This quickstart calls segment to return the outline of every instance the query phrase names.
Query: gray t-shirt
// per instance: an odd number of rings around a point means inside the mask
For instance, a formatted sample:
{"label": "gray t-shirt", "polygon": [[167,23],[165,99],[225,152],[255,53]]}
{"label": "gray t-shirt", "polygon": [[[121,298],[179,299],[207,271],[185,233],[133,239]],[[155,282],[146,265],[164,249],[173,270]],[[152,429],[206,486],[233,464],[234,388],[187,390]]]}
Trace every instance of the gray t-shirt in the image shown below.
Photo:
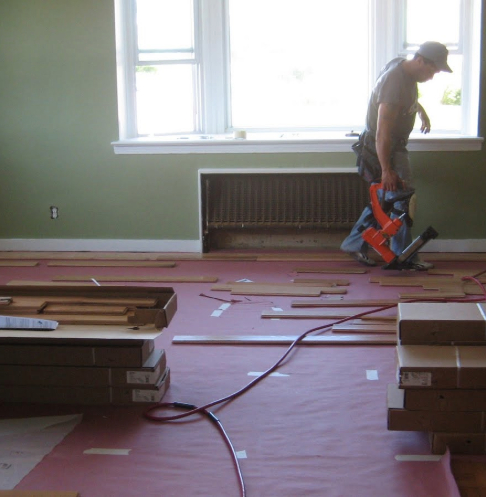
{"label": "gray t-shirt", "polygon": [[413,129],[418,107],[418,93],[417,84],[407,75],[402,66],[405,59],[401,58],[395,58],[388,63],[383,69],[380,74],[373,90],[369,101],[366,122],[366,128],[374,137],[376,135],[378,112],[378,108],[381,103],[387,103],[401,106],[401,110],[394,129],[392,132],[393,138],[407,140],[410,134]]}

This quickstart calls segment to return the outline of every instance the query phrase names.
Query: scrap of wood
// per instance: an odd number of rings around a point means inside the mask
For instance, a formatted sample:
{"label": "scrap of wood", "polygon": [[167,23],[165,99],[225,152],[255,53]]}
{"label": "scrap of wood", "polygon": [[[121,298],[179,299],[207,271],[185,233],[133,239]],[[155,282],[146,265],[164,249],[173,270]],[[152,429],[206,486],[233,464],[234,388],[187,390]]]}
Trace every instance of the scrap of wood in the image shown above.
{"label": "scrap of wood", "polygon": [[30,261],[24,260],[20,261],[10,260],[0,260],[0,267],[30,267],[37,266],[39,263],[36,261]]}
{"label": "scrap of wood", "polygon": [[348,255],[343,253],[325,254],[294,253],[284,254],[278,254],[262,254],[257,256],[257,261],[266,262],[290,262],[294,261],[323,262],[350,262],[354,260]]}
{"label": "scrap of wood", "polygon": [[353,268],[349,267],[345,268],[327,267],[314,268],[308,267],[299,267],[294,269],[295,272],[300,273],[316,273],[339,274],[360,274],[367,273],[369,270],[362,268]]}
{"label": "scrap of wood", "polygon": [[314,278],[304,278],[299,277],[292,279],[293,283],[300,284],[311,284],[327,286],[348,286],[350,283],[350,281],[346,279],[336,279]]}
{"label": "scrap of wood", "polygon": [[177,282],[181,283],[198,282],[217,282],[219,277],[207,276],[128,276],[110,276],[104,275],[100,276],[78,275],[63,275],[61,276],[54,276],[51,281],[72,281],[79,282],[95,280],[99,282]]}
{"label": "scrap of wood", "polygon": [[330,309],[322,311],[296,310],[284,311],[264,310],[261,314],[261,318],[284,319],[340,319],[354,316],[357,312],[353,310]]}
{"label": "scrap of wood", "polygon": [[400,299],[396,299],[360,299],[338,300],[295,300],[291,302],[291,307],[376,307],[392,305],[398,303]]}
{"label": "scrap of wood", "polygon": [[[204,335],[200,336],[190,335],[175,335],[171,343],[178,344],[203,344],[226,345],[290,345],[299,337],[295,336],[270,336],[248,335]],[[397,341],[395,336],[375,334],[364,335],[354,334],[352,335],[331,335],[309,336],[302,339],[299,343],[306,345],[396,345]]]}
{"label": "scrap of wood", "polygon": [[316,296],[316,297],[320,296],[322,292],[322,288],[314,287],[303,287],[295,286],[281,287],[277,286],[273,287],[269,286],[263,287],[247,284],[249,285],[233,287],[231,291],[231,295],[247,295],[270,296]]}
{"label": "scrap of wood", "polygon": [[437,299],[458,298],[462,298],[466,296],[465,292],[443,291],[436,290],[432,291],[416,292],[401,293],[399,294],[401,298],[408,299]]}
{"label": "scrap of wood", "polygon": [[370,283],[378,283],[382,286],[422,286],[425,284],[435,284],[439,285],[448,284],[457,280],[451,278],[446,276],[439,277],[427,276],[402,276],[404,277],[396,276],[376,276],[369,278]]}
{"label": "scrap of wood", "polygon": [[257,254],[229,253],[215,253],[208,253],[202,254],[202,260],[224,260],[245,261],[257,261]]}
{"label": "scrap of wood", "polygon": [[172,261],[142,261],[130,260],[126,261],[100,260],[63,260],[61,261],[50,261],[46,264],[51,267],[175,267],[176,263]]}

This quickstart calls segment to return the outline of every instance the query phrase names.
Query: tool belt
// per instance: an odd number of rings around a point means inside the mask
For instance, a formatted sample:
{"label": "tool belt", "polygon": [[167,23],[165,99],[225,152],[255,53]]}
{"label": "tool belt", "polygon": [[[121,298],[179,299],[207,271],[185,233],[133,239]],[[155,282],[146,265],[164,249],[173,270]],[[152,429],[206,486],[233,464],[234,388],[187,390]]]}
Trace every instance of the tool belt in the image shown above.
{"label": "tool belt", "polygon": [[[352,145],[352,149],[357,156],[357,160],[356,165],[360,176],[369,183],[377,183],[381,182],[382,169],[377,155],[375,139],[373,135],[365,131],[361,133],[358,141]],[[400,148],[405,148],[407,144],[407,140],[404,138],[395,139],[392,145],[392,167],[393,165],[393,153]]]}

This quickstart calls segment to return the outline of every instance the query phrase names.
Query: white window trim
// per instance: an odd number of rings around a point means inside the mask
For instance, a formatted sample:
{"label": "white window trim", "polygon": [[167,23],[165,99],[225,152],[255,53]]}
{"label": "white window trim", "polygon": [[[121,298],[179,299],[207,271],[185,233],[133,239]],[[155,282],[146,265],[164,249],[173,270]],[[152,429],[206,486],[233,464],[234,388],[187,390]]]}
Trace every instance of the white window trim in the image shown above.
{"label": "white window trim", "polygon": [[[133,17],[134,13],[126,8],[127,0],[115,0],[119,126],[119,140],[112,142],[114,152],[121,155],[154,154],[182,154],[229,153],[233,154],[252,153],[305,153],[350,152],[351,145],[356,141],[355,137],[346,136],[345,132],[314,132],[282,133],[278,135],[274,133],[249,133],[245,139],[235,138],[231,129],[223,135],[217,123],[228,122],[228,115],[224,116],[225,109],[211,107],[212,112],[207,112],[208,104],[205,98],[201,98],[202,114],[207,133],[179,136],[141,137],[132,138],[135,134],[133,127],[135,110],[126,95],[134,89],[135,81],[128,76],[129,72],[124,69],[127,64],[133,64],[135,54],[130,51],[135,34],[129,27],[131,23],[126,21],[126,16]],[[400,52],[399,48],[404,31],[400,28],[393,34],[392,29],[394,14],[399,7],[399,0],[374,0],[370,16],[382,25],[389,26],[388,30],[371,29],[373,39],[368,40],[368,44],[384,48],[374,51],[369,83],[370,89],[381,67],[396,54]],[[475,135],[455,134],[442,135],[434,134],[424,136],[414,132],[410,138],[408,149],[412,151],[477,151],[482,149],[483,138]],[[206,77],[202,79],[202,86],[220,95],[228,93],[225,74],[212,74],[210,80]],[[470,21],[474,32],[480,34],[480,0],[464,0],[469,6]],[[207,53],[202,54],[204,61],[210,58],[223,59],[228,56],[227,48],[219,43],[202,43],[203,48],[218,46],[218,51],[211,47]],[[200,0],[201,4],[218,11],[218,16],[222,19],[225,14],[225,2],[214,2],[214,0]],[[220,25],[203,30],[213,39],[220,40],[223,34],[224,26]],[[472,85],[465,85],[466,92],[470,92],[479,107],[479,77],[477,82]],[[479,43],[475,43],[476,52],[472,54],[470,62],[479,75]],[[470,112],[466,125],[469,130],[477,129],[478,121],[474,112]],[[204,36],[200,33],[196,32],[195,36]],[[472,43],[469,38],[465,43]]]}

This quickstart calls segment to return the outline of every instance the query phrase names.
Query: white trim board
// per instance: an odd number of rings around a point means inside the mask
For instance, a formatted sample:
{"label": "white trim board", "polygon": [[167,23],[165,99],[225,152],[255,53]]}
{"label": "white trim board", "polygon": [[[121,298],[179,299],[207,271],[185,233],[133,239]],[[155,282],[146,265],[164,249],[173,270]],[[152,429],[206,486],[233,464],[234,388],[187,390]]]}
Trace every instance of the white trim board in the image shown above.
{"label": "white trim board", "polygon": [[[201,240],[130,240],[124,239],[120,240],[108,239],[0,239],[0,251],[99,251],[122,252],[178,252],[201,253]],[[486,239],[439,240],[432,240],[425,245],[422,252],[467,253],[486,252]]]}

